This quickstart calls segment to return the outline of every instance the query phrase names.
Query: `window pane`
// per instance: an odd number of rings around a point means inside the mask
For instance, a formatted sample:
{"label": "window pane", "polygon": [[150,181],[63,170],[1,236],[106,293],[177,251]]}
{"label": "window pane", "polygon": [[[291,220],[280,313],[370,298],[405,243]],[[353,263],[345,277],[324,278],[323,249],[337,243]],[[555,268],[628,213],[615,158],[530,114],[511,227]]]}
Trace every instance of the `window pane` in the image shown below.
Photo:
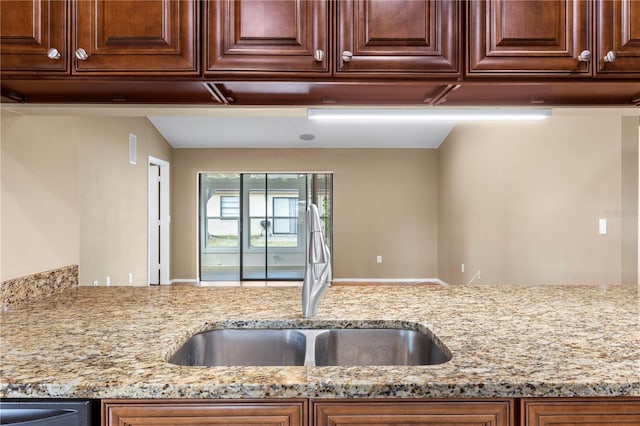
{"label": "window pane", "polygon": [[239,196],[220,196],[220,217],[226,219],[238,219],[240,210],[239,203]]}
{"label": "window pane", "polygon": [[298,210],[298,205],[299,199],[296,197],[273,197],[273,217],[274,221],[273,228],[273,233],[278,234],[297,234]]}

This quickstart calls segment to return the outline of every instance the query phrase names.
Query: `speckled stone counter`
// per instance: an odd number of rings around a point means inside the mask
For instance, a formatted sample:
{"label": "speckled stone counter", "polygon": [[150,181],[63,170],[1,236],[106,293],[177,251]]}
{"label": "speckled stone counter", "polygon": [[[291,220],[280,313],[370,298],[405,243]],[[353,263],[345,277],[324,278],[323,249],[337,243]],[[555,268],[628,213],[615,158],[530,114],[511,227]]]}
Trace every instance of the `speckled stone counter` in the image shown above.
{"label": "speckled stone counter", "polygon": [[69,266],[4,281],[0,283],[0,311],[5,311],[17,306],[23,305],[48,296],[65,291],[78,285],[78,265],[69,265]]}
{"label": "speckled stone counter", "polygon": [[[537,396],[640,396],[640,343],[638,289],[632,286],[604,288],[581,286],[515,287],[472,286],[393,286],[331,287],[321,303],[318,317],[304,322],[300,314],[300,288],[215,288],[199,287],[139,288],[113,287],[80,287],[1,315],[0,327],[0,397],[181,398],[348,397],[506,397]],[[372,326],[416,324],[433,332],[450,350],[454,359],[442,365],[398,367],[191,367],[171,365],[166,361],[171,353],[193,334],[206,329],[263,326]]]}

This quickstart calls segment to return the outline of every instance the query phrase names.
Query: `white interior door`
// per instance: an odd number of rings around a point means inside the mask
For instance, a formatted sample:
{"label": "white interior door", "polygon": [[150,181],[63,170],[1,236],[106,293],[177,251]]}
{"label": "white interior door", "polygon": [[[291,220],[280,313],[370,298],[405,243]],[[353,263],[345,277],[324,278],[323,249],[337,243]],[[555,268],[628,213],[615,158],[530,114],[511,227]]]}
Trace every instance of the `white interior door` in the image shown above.
{"label": "white interior door", "polygon": [[149,285],[170,284],[169,273],[169,228],[170,224],[169,205],[169,163],[149,156],[148,175],[148,281]]}
{"label": "white interior door", "polygon": [[154,285],[160,284],[160,271],[161,267],[160,248],[160,230],[161,226],[160,215],[160,166],[155,164],[149,164],[148,179],[149,179],[148,186],[149,190],[148,197],[149,201],[148,236],[148,280],[149,284]]}

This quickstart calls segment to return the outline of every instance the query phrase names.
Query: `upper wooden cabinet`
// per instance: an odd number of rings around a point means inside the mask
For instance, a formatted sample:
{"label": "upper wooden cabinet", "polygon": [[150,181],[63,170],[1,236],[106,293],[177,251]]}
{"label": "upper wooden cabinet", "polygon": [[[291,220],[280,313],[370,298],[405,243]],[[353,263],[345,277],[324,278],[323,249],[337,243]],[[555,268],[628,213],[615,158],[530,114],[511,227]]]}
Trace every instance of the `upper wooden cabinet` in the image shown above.
{"label": "upper wooden cabinet", "polygon": [[529,0],[518,1],[502,0],[476,0],[468,3],[468,47],[469,51],[467,74],[520,74],[524,72],[542,74],[553,74],[590,77],[590,67],[587,53],[581,56],[582,52],[590,49],[589,2],[582,0],[561,0],[551,1]]}
{"label": "upper wooden cabinet", "polygon": [[203,47],[205,66],[205,75],[229,75],[230,71],[249,75],[253,74],[268,75],[276,73],[294,76],[327,76],[330,71],[331,58],[329,50],[329,3],[325,0],[218,0],[204,2],[205,42]]}
{"label": "upper wooden cabinet", "polygon": [[298,105],[323,104],[390,105],[546,105],[640,105],[640,0],[134,0],[0,0],[0,87],[3,100],[26,102],[150,102]]}
{"label": "upper wooden cabinet", "polygon": [[68,3],[62,0],[22,0],[2,3],[0,17],[0,47],[1,57],[0,62],[3,74],[27,74],[31,72],[62,74],[68,74],[69,70]]}
{"label": "upper wooden cabinet", "polygon": [[610,75],[622,77],[628,76],[637,78],[640,71],[640,1],[634,0],[601,0],[596,4],[597,8],[597,43],[595,63],[598,75]]}
{"label": "upper wooden cabinet", "polygon": [[459,73],[459,1],[423,0],[345,0],[336,2],[336,57],[335,76],[353,76],[357,75],[374,76],[414,77],[455,75]]}
{"label": "upper wooden cabinet", "polygon": [[73,1],[74,9],[75,27],[73,48],[75,57],[72,73],[77,74],[159,74],[198,75],[198,37],[199,13],[198,2],[194,0],[145,0],[129,1],[107,0]]}
{"label": "upper wooden cabinet", "polygon": [[637,77],[640,72],[640,2],[633,0],[600,0],[593,2],[582,0],[557,0],[553,1],[531,0],[516,1],[504,0],[475,0],[468,3],[468,60],[466,72],[468,76],[483,75],[521,76],[529,75],[565,77]]}
{"label": "upper wooden cabinet", "polygon": [[49,73],[99,75],[199,75],[199,4],[197,0],[140,0],[136,1],[98,0],[66,1],[58,0],[20,0],[2,2],[0,40],[2,51],[2,75],[27,75],[31,73],[45,74]]}
{"label": "upper wooden cabinet", "polygon": [[[344,0],[333,2],[322,0],[222,0],[205,2],[205,75],[214,76],[238,74],[281,77],[314,76],[359,77],[450,77],[459,75],[459,2],[436,0]],[[334,38],[330,37],[330,22],[335,24]]]}

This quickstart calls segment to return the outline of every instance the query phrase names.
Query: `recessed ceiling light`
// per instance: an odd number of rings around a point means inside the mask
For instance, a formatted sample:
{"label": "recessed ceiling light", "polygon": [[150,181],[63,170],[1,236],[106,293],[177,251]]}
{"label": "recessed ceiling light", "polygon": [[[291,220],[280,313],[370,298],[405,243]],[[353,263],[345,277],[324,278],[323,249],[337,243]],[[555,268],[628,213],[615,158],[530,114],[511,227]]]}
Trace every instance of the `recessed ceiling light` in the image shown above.
{"label": "recessed ceiling light", "polygon": [[304,141],[310,141],[316,138],[314,134],[305,133],[300,135],[299,138]]}

